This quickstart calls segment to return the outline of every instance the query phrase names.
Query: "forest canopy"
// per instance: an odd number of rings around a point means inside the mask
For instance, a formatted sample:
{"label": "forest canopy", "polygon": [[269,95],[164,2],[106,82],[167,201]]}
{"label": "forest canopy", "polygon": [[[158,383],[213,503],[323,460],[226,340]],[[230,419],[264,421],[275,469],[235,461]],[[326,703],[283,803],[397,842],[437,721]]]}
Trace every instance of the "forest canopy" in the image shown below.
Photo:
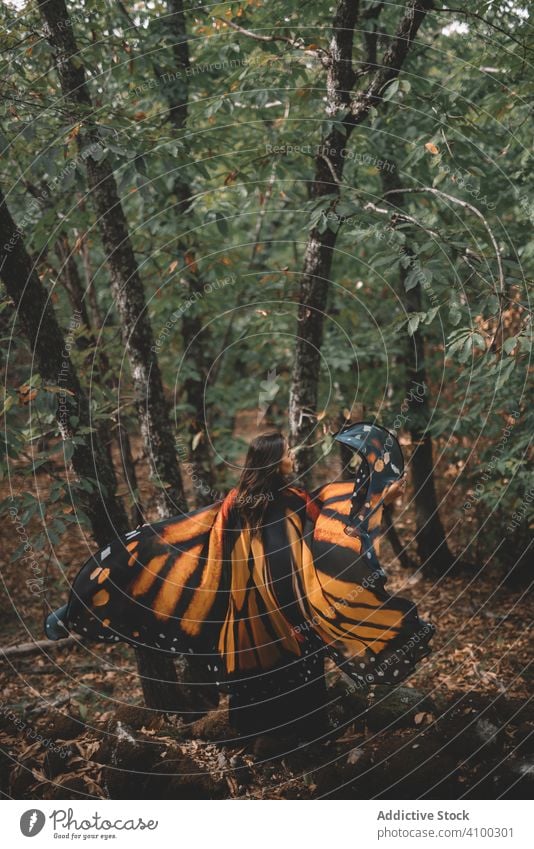
{"label": "forest canopy", "polygon": [[[375,419],[398,433],[412,461],[413,491],[407,510],[419,514],[421,562],[448,569],[452,558],[435,555],[436,539],[457,559],[514,570],[528,546],[533,492],[526,459],[534,417],[526,393],[530,371],[533,201],[531,155],[532,28],[522,4],[474,2],[456,10],[437,3],[247,2],[209,5],[198,2],[2,3],[2,115],[3,271],[2,330],[5,514],[38,527],[32,538],[33,554],[49,558],[54,576],[67,567],[56,547],[73,526],[104,541],[111,527],[97,517],[101,500],[114,527],[210,503],[234,484],[250,433],[276,425],[290,432],[303,484],[318,484],[336,470],[332,435],[346,422]],[[15,561],[26,553],[24,539],[12,555]]]}

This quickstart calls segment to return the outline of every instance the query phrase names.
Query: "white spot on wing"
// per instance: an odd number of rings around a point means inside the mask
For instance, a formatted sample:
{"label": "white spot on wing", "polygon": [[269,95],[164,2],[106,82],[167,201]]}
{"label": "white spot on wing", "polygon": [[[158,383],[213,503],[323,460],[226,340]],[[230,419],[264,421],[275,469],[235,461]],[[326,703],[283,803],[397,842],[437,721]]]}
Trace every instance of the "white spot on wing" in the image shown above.
{"label": "white spot on wing", "polygon": [[101,561],[108,557],[111,551],[110,545],[102,551],[101,556]]}

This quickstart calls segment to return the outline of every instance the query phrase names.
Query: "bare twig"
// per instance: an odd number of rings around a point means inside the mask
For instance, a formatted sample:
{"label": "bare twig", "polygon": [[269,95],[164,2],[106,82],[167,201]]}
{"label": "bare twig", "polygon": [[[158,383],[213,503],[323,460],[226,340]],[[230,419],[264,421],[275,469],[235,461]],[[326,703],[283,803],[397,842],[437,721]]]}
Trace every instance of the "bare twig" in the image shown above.
{"label": "bare twig", "polygon": [[241,34],[258,41],[265,42],[272,42],[279,41],[287,43],[293,46],[297,46],[303,42],[301,40],[296,42],[292,39],[286,36],[276,35],[261,35],[238,25],[231,21],[226,19],[215,17],[215,20],[228,26]]}
{"label": "bare twig", "polygon": [[291,48],[302,50],[304,53],[319,56],[322,62],[329,56],[328,52],[320,47],[306,48],[302,38],[295,39],[285,36],[272,34],[270,35],[261,35],[245,28],[229,20],[216,17],[214,19],[226,25],[232,29],[247,37],[257,41],[270,43],[275,42],[280,42],[288,44]]}
{"label": "bare twig", "polygon": [[323,153],[319,153],[318,158],[322,159],[327,165],[332,175],[333,179],[335,185],[339,187],[341,184],[336,173],[333,165],[331,161],[328,156]]}
{"label": "bare twig", "polygon": [[25,657],[50,651],[60,650],[80,644],[81,640],[75,637],[68,637],[60,640],[44,640],[34,641],[0,649],[0,660],[9,660],[12,658]]}
{"label": "bare twig", "polygon": [[487,231],[493,246],[495,252],[499,274],[499,280],[500,294],[504,295],[505,289],[504,274],[501,256],[495,237],[486,219],[478,208],[467,202],[433,187],[421,187],[419,188],[405,188],[391,189],[384,194],[384,198],[392,194],[417,193],[429,193],[446,199],[453,203],[470,210],[482,221]]}
{"label": "bare twig", "polygon": [[36,716],[41,715],[70,703],[71,700],[76,698],[85,694],[84,691],[79,689],[64,696],[58,697],[48,703],[43,697],[36,707],[32,708],[26,712],[26,715]]}
{"label": "bare twig", "polygon": [[439,232],[422,224],[416,218],[405,213],[400,213],[394,209],[379,207],[375,204],[371,202],[367,202],[363,207],[364,211],[369,210],[383,215],[387,215],[395,219],[395,222],[402,222],[411,223],[431,235],[442,238]]}
{"label": "bare twig", "polygon": [[[473,205],[467,202],[433,187],[421,187],[419,188],[401,188],[391,189],[384,193],[384,198],[391,194],[427,193],[444,198],[452,203],[469,210],[481,220],[488,234],[494,250],[497,262],[499,281],[499,311],[496,322],[495,329],[489,344],[489,350],[493,351],[499,330],[502,328],[504,301],[506,297],[505,292],[505,285],[501,254],[496,239],[490,226],[486,219],[479,209]],[[468,263],[470,268],[473,268],[464,254],[463,258]]]}

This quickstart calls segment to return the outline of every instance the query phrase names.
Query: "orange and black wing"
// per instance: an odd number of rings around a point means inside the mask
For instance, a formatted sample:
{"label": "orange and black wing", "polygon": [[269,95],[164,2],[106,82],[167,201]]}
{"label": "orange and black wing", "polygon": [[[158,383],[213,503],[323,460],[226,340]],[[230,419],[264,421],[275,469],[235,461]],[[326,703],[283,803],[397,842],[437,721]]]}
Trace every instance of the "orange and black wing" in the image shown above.
{"label": "orange and black wing", "polygon": [[[347,536],[344,531],[351,504],[353,482],[328,484],[313,495],[318,516],[307,521],[303,541],[303,550],[300,574],[301,594],[308,606],[307,615],[315,630],[328,646],[331,654],[339,665],[358,685],[398,683],[412,673],[418,660],[430,653],[428,643],[435,632],[434,626],[420,619],[415,604],[407,599],[391,594],[385,589],[387,577],[375,558],[364,550],[362,538]],[[376,521],[381,521],[377,510]]]}
{"label": "orange and black wing", "polygon": [[144,526],[123,536],[99,551],[86,562],[73,582],[65,620],[66,626],[86,638],[108,642],[126,641],[132,644],[153,647],[172,653],[194,651],[200,643],[204,650],[215,643],[225,613],[220,607],[223,575],[220,560],[214,555],[212,530],[221,505],[214,504],[176,518]]}

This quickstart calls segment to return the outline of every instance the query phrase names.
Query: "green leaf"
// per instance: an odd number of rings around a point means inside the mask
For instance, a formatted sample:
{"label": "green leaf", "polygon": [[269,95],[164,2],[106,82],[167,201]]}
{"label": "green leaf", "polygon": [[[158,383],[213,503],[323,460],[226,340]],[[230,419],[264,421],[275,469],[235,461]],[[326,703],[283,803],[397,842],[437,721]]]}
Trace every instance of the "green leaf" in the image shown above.
{"label": "green leaf", "polygon": [[420,268],[411,268],[406,277],[404,283],[405,290],[409,291],[415,288],[419,284],[421,277],[421,273],[422,273]]}
{"label": "green leaf", "polygon": [[461,309],[457,303],[453,303],[450,308],[449,313],[449,319],[450,323],[454,326],[458,325],[461,319],[462,315]]}
{"label": "green leaf", "polygon": [[71,460],[74,453],[75,446],[72,440],[65,440],[63,444],[64,450],[64,457],[67,462]]}
{"label": "green leaf", "polygon": [[439,306],[438,306],[431,309],[427,312],[425,322],[427,325],[431,323],[439,312],[440,308]]}
{"label": "green leaf", "polygon": [[222,236],[227,237],[229,230],[227,221],[225,217],[222,213],[218,212],[217,211],[215,219],[217,227]]}
{"label": "green leaf", "polygon": [[383,100],[387,101],[391,100],[398,91],[400,86],[400,82],[398,78],[396,78],[387,85],[386,92],[382,96]]}
{"label": "green leaf", "polygon": [[408,320],[408,332],[411,337],[418,329],[421,319],[421,314],[417,313],[411,316]]}

